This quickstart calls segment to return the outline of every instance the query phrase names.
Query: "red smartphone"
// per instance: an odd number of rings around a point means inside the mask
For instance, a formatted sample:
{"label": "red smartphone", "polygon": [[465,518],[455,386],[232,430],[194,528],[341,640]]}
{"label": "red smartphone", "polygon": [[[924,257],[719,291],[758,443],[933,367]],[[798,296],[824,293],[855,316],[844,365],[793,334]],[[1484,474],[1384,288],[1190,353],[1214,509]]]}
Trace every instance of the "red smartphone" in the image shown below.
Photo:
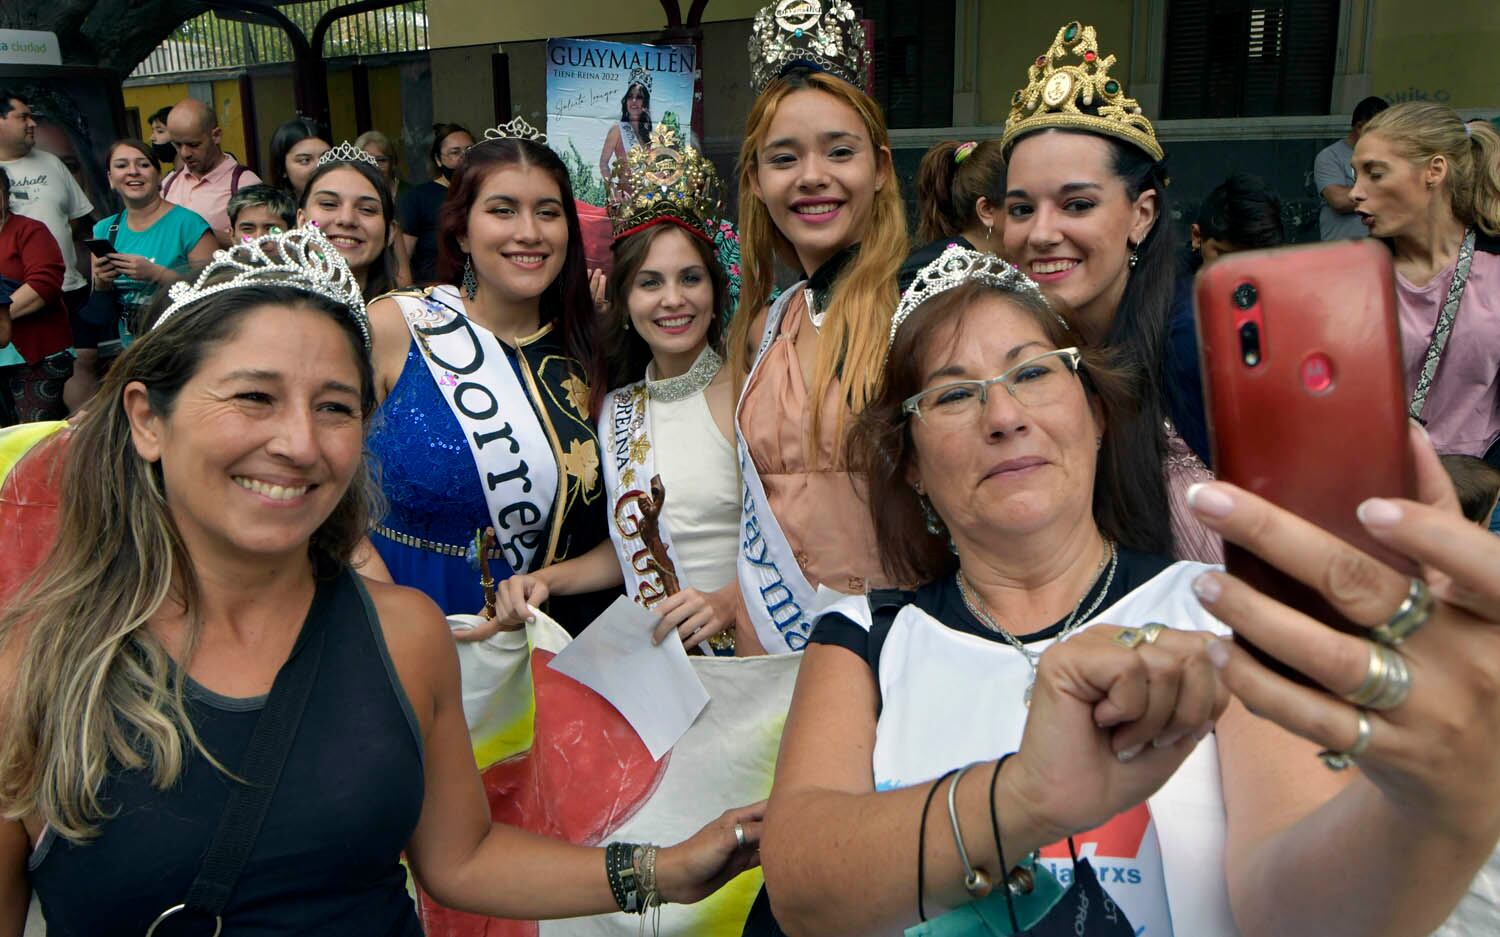
{"label": "red smartphone", "polygon": [[[1356,507],[1371,496],[1414,498],[1415,483],[1390,251],[1374,240],[1363,240],[1232,254],[1201,270],[1196,282],[1197,327],[1216,476],[1267,499],[1405,573],[1415,574],[1415,565],[1370,537],[1356,518]],[[1342,630],[1363,635],[1367,630],[1344,619],[1315,591],[1238,546],[1225,543],[1228,571],[1268,595]],[[1267,666],[1304,683],[1306,679],[1242,641]]]}

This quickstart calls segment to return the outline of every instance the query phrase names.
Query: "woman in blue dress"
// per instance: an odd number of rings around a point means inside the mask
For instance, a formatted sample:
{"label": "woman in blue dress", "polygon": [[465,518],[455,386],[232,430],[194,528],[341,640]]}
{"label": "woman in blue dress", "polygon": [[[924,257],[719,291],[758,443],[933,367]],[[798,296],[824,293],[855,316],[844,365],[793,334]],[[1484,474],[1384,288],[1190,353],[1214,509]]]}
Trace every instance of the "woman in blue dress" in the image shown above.
{"label": "woman in blue dress", "polygon": [[[370,440],[390,510],[371,531],[371,540],[395,582],[422,589],[448,614],[479,612],[485,601],[472,556],[476,531],[493,526],[497,540],[487,559],[497,581],[609,546],[595,422],[605,386],[578,220],[566,168],[539,133],[519,120],[491,132],[471,150],[455,174],[440,216],[440,286],[395,293],[372,304],[370,309],[382,423]],[[615,588],[552,599],[548,612],[576,633],[619,593]]]}

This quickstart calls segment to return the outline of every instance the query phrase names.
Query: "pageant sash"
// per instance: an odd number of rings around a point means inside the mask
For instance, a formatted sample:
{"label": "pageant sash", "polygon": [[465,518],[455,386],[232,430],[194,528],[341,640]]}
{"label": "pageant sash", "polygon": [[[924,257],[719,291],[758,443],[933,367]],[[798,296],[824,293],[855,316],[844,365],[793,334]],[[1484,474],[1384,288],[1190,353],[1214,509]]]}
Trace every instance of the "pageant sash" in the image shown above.
{"label": "pageant sash", "polygon": [[[740,412],[744,402],[743,392],[735,413],[737,443],[743,483],[741,541],[737,563],[740,588],[751,621],[764,648],[771,654],[801,651],[807,644],[816,607],[816,590],[804,575],[770,505],[740,427]],[[780,322],[792,300],[803,293],[796,287],[787,290],[769,309],[763,337],[744,387],[748,390],[768,348],[778,335]]]}
{"label": "pageant sash", "polygon": [[422,297],[395,296],[439,391],[461,427],[473,457],[499,547],[514,572],[530,571],[538,548],[544,544],[559,485],[558,464],[544,428],[501,343],[491,332],[467,318],[459,309],[456,293],[446,302],[452,287],[438,287]]}
{"label": "pageant sash", "polygon": [[680,565],[666,526],[659,521],[664,498],[654,464],[654,447],[650,436],[649,399],[644,380],[612,391],[606,397],[600,418],[599,437],[603,454],[603,478],[610,511],[609,530],[632,599],[648,610],[688,583],[681,581]]}

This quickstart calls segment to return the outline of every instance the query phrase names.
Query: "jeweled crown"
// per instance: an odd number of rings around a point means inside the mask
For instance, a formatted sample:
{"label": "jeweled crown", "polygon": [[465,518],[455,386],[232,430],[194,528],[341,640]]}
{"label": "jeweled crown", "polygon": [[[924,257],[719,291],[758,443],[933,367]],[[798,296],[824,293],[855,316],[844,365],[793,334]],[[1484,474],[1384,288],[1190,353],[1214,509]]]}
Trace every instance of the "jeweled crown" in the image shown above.
{"label": "jeweled crown", "polygon": [[530,141],[545,147],[548,143],[547,135],[531,125],[522,117],[518,116],[510,121],[493,128],[486,129],[481,140],[476,145],[496,140],[515,139]]}
{"label": "jeweled crown", "polygon": [[866,92],[868,62],[864,29],[859,16],[847,0],[779,0],[762,8],[755,18],[749,45],[753,89],[758,94],[793,67],[804,66],[830,73]]}
{"label": "jeweled crown", "polygon": [[652,91],[653,85],[653,76],[650,71],[641,66],[636,66],[632,70],[629,76],[628,85],[638,85],[644,88],[648,94]]}
{"label": "jeweled crown", "polygon": [[[938,258],[923,266],[911,284],[902,294],[892,320],[888,340],[888,353],[902,324],[917,308],[937,295],[974,281],[1011,292],[1031,295],[1050,308],[1038,285],[1022,271],[994,254],[964,248],[956,244],[949,244]],[[1066,330],[1068,323],[1054,312],[1057,320]]]}
{"label": "jeweled crown", "polygon": [[682,141],[676,129],[662,122],[652,130],[647,145],[630,149],[626,159],[616,161],[608,180],[607,210],[612,224],[613,238],[617,240],[658,222],[672,222],[709,241],[721,211],[721,181],[712,163],[692,146]]}
{"label": "jeweled crown", "polygon": [[1126,95],[1122,82],[1108,74],[1116,59],[1113,54],[1100,56],[1095,28],[1073,21],[1060,28],[1049,49],[1029,67],[1027,85],[1014,93],[1001,144],[1007,155],[1017,137],[1033,130],[1053,127],[1092,131],[1132,143],[1159,161],[1164,155],[1152,125],[1136,100]]}
{"label": "jeweled crown", "polygon": [[366,352],[371,346],[365,303],[358,283],[343,257],[318,229],[307,227],[263,236],[214,253],[213,258],[192,284],[181,280],[169,287],[170,304],[153,323],[152,329],[159,328],[187,307],[207,297],[231,290],[256,285],[281,285],[324,297],[346,307],[363,338]]}
{"label": "jeweled crown", "polygon": [[349,141],[344,141],[337,146],[326,151],[318,160],[316,165],[320,168],[328,163],[341,162],[362,162],[378,169],[379,164],[375,157],[362,149],[354,146]]}

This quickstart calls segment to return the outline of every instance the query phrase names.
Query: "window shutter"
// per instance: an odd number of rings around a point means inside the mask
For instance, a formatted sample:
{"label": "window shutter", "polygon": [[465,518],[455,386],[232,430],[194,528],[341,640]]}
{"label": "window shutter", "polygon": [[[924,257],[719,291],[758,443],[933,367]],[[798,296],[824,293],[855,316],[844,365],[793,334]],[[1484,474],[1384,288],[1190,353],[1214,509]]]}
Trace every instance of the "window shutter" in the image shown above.
{"label": "window shutter", "polygon": [[1168,57],[1164,68],[1162,117],[1169,119],[1240,117],[1327,113],[1331,94],[1339,0],[1171,0],[1168,9],[1167,41]]}

